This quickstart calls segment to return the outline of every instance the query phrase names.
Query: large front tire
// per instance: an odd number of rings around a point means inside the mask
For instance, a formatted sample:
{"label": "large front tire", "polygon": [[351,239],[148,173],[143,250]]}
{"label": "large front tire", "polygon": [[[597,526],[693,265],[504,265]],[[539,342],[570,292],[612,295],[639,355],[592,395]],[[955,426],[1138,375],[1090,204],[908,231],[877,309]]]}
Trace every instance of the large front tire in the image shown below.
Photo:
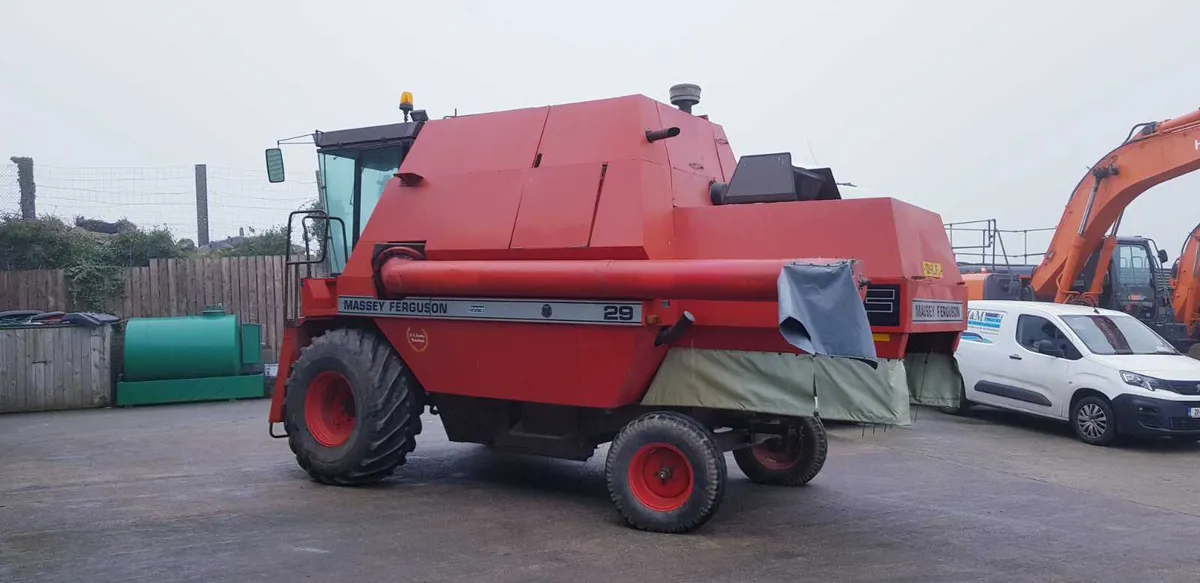
{"label": "large front tire", "polygon": [[785,435],[772,438],[763,443],[735,450],[734,458],[738,466],[751,481],[761,484],[783,486],[800,486],[808,483],[821,471],[827,457],[828,445],[827,433],[820,419],[815,417],[805,417],[788,424]]}
{"label": "large front tire", "polygon": [[641,416],[624,427],[610,446],[605,469],[610,496],[619,513],[630,526],[642,530],[667,533],[683,533],[691,531],[706,523],[718,509],[724,497],[727,470],[724,457],[709,430],[691,417],[673,412],[652,412]]}
{"label": "large front tire", "polygon": [[338,485],[359,485],[380,481],[406,462],[406,456],[415,448],[415,436],[421,432],[420,415],[423,409],[423,390],[388,342],[376,333],[357,329],[335,329],[315,338],[304,348],[293,365],[287,382],[285,426],[298,463],[317,482]]}

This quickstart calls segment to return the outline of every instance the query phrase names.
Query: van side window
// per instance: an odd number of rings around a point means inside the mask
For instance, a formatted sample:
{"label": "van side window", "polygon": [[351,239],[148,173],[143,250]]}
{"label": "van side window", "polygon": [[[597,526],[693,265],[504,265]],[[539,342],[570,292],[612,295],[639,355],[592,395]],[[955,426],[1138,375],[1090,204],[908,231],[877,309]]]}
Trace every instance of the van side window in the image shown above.
{"label": "van side window", "polygon": [[1055,346],[1060,349],[1067,359],[1076,360],[1082,357],[1079,351],[1065,334],[1052,322],[1042,317],[1030,315],[1022,315],[1018,318],[1016,335],[1017,342],[1026,349],[1032,352],[1037,352],[1035,345],[1038,341],[1050,341]]}

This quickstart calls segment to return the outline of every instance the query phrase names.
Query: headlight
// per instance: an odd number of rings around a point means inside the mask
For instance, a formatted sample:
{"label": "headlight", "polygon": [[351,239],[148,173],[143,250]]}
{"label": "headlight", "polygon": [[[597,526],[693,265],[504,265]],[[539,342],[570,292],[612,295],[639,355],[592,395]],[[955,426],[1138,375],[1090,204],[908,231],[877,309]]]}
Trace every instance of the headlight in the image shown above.
{"label": "headlight", "polygon": [[1163,380],[1127,371],[1119,371],[1124,382],[1130,385],[1141,387],[1151,391],[1158,390],[1162,390],[1171,391],[1169,385]]}

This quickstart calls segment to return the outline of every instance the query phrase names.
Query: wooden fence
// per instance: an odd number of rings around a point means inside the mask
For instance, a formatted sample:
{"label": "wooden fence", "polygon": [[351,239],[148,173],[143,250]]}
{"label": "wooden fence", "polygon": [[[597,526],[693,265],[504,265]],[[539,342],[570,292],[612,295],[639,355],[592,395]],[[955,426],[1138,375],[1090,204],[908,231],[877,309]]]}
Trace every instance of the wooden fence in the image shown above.
{"label": "wooden fence", "polygon": [[[265,345],[264,358],[266,362],[276,362],[283,327],[282,296],[284,256],[258,256],[254,257],[228,257],[151,260],[149,266],[125,269],[123,297],[112,300],[106,311],[123,318],[198,315],[206,306],[221,303],[229,313],[237,313],[243,322],[260,324]],[[0,272],[0,311],[20,309],[72,311],[66,276],[62,270]]]}
{"label": "wooden fence", "polygon": [[0,311],[23,309],[50,310],[67,310],[69,294],[64,270],[38,270],[36,271],[0,271]]}

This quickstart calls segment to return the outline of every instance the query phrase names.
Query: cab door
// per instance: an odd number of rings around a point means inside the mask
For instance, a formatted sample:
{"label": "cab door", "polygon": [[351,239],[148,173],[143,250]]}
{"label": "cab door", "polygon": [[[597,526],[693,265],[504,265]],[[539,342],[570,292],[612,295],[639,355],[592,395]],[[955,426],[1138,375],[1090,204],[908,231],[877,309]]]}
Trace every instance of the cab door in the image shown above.
{"label": "cab door", "polygon": [[1061,418],[1064,410],[1063,404],[1070,400],[1069,371],[1072,362],[1082,358],[1079,350],[1056,323],[1044,316],[1033,314],[1020,314],[1002,351],[1005,362],[998,367],[992,381],[976,387],[977,391],[989,394],[997,405],[1039,415]]}

